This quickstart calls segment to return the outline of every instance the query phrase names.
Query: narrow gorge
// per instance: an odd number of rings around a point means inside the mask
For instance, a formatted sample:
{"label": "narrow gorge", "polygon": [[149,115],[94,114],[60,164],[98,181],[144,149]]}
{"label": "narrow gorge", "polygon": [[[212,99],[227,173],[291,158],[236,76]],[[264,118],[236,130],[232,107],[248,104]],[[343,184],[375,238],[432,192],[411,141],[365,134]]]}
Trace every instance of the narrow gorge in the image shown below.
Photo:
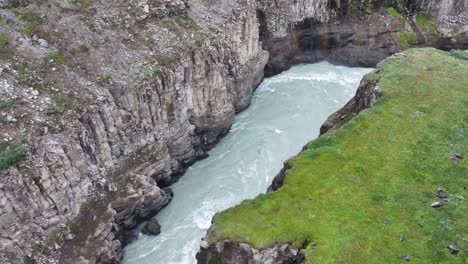
{"label": "narrow gorge", "polygon": [[[120,263],[123,258],[122,248],[132,240],[134,230],[142,223],[152,218],[172,200],[173,192],[170,188],[195,162],[207,158],[208,153],[231,128],[237,114],[249,107],[254,91],[264,78],[276,75],[296,64],[317,62],[324,60],[349,66],[373,67],[389,55],[414,47],[434,47],[446,50],[468,48],[468,0],[373,1],[369,0],[150,0],[127,0],[118,2],[99,0],[72,1],[42,0],[0,0],[0,228],[0,263]],[[300,132],[310,135],[318,131]],[[203,160],[194,166],[202,166]]]}
{"label": "narrow gorge", "polygon": [[299,152],[306,142],[317,136],[321,125],[327,117],[353,97],[363,75],[372,70],[365,68],[349,68],[322,63],[296,66],[290,70],[274,77],[265,79],[254,95],[251,107],[237,116],[234,124],[228,135],[209,153],[210,157],[192,166],[180,181],[173,185],[174,198],[170,205],[156,216],[161,225],[161,234],[156,237],[142,236],[125,249],[124,263],[194,263],[201,239],[205,234],[215,213],[233,206],[248,198],[252,198],[265,191],[272,181],[273,177],[281,168],[285,160]]}

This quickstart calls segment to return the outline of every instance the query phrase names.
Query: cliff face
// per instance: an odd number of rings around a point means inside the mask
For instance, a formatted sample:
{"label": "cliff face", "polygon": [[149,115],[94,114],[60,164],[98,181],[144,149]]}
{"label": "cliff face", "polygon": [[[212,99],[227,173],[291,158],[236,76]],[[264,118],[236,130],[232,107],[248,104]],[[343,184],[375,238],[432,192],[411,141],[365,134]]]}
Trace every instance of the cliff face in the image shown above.
{"label": "cliff face", "polygon": [[[45,262],[58,261],[51,258],[45,261],[40,255],[53,255],[62,245],[62,238],[69,237],[63,246],[62,263],[115,261],[119,259],[121,245],[114,238],[116,232],[133,228],[142,220],[152,216],[170,201],[170,192],[158,188],[169,185],[196,159],[201,158],[231,126],[235,112],[247,108],[253,90],[261,80],[268,55],[259,45],[254,1],[216,1],[220,6],[215,8],[204,1],[196,4],[197,9],[187,10],[188,3],[180,1],[126,1],[124,5],[113,5],[97,2],[88,5],[49,1],[46,5],[31,2],[26,9],[2,10],[1,15],[7,26],[2,26],[2,34],[6,35],[12,56],[2,60],[1,101],[16,102],[10,107],[3,109],[1,135],[12,145],[26,143],[28,151],[24,161],[1,172],[2,182],[0,192],[1,262],[34,259]],[[33,24],[26,15],[35,14],[42,24]],[[211,20],[195,22],[197,15],[203,17],[209,12]],[[29,36],[28,28],[35,29]],[[195,12],[190,19],[188,12]]]}
{"label": "cliff face", "polygon": [[392,54],[399,52],[409,47],[420,47],[429,46],[443,49],[460,48],[468,46],[468,4],[467,0],[457,1],[340,1],[334,1],[274,1],[262,1],[259,7],[259,14],[261,34],[264,48],[269,52],[271,57],[266,67],[266,75],[274,75],[298,63],[313,62],[325,59],[339,63],[354,66],[374,66],[380,61]]}
{"label": "cliff face", "polygon": [[[400,44],[390,39],[394,34],[393,24],[384,19],[378,25],[354,18],[348,1],[300,0],[292,4],[288,1],[220,0],[125,1],[119,4],[110,4],[105,1],[58,1],[0,0],[0,100],[0,134],[4,143],[0,147],[0,154],[9,153],[17,146],[27,147],[22,161],[5,158],[9,166],[0,172],[0,262],[11,261],[23,262],[34,260],[41,262],[86,263],[119,261],[121,242],[116,238],[157,212],[171,200],[171,191],[165,188],[173,183],[191,163],[202,157],[231,126],[235,113],[248,107],[254,89],[261,80],[268,60],[268,52],[262,49],[261,39],[272,57],[266,70],[271,75],[294,63],[329,58],[353,64],[372,64],[376,59],[367,62],[366,55],[377,51],[379,58],[402,49]],[[430,14],[457,15],[454,10],[466,9],[466,1],[454,3],[449,1],[436,11],[434,1],[425,1]],[[340,52],[338,48],[354,51],[354,44],[362,42],[362,53]],[[467,33],[456,23],[457,35]],[[376,27],[370,35],[365,31],[370,27]],[[381,21],[381,16],[376,14],[375,21]]]}

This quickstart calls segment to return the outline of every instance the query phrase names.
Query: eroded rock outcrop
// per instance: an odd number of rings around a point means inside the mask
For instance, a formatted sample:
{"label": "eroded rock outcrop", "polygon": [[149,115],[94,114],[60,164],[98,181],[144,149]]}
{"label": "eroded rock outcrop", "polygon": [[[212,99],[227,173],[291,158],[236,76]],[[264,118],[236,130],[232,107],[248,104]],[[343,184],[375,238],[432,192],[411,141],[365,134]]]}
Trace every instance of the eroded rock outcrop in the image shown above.
{"label": "eroded rock outcrop", "polygon": [[236,242],[228,240],[224,240],[216,243],[205,248],[196,255],[198,263],[209,263],[238,264],[262,264],[266,263],[291,264],[301,263],[304,261],[304,257],[299,249],[293,247],[287,244],[277,245],[275,247],[262,250],[258,250],[249,245],[250,244]]}
{"label": "eroded rock outcrop", "polygon": [[[262,40],[264,48],[269,52],[271,57],[266,68],[266,75],[274,75],[297,63],[314,62],[325,59],[342,64],[354,66],[374,66],[380,61],[394,53],[400,52],[410,46],[417,47],[431,46],[443,49],[462,48],[468,46],[468,4],[467,0],[459,1],[313,1],[302,0],[293,2],[281,1],[263,1],[259,6],[259,16]],[[431,17],[433,25],[439,24],[439,28],[427,24],[417,23],[417,16],[424,17]],[[400,13],[393,14],[388,13],[388,7]]]}
{"label": "eroded rock outcrop", "polygon": [[[36,2],[14,12],[2,9],[2,18],[8,26],[1,26],[1,34],[6,37],[6,51],[1,61],[1,100],[13,103],[2,109],[0,134],[10,145],[26,143],[28,151],[24,161],[1,172],[2,180],[0,191],[1,261],[32,261],[47,263],[103,263],[120,261],[122,244],[116,238],[121,232],[152,216],[170,201],[170,195],[158,186],[168,186],[181,175],[186,167],[202,157],[231,126],[235,114],[249,105],[252,92],[261,79],[268,55],[259,45],[254,1],[230,3],[216,14],[206,2],[197,4],[200,20],[195,13],[191,16],[187,1],[127,1],[122,5],[110,5],[104,2],[75,2],[50,1],[46,4]],[[211,18],[204,22],[204,12],[212,12]],[[9,7],[18,8],[22,3],[8,3]]]}

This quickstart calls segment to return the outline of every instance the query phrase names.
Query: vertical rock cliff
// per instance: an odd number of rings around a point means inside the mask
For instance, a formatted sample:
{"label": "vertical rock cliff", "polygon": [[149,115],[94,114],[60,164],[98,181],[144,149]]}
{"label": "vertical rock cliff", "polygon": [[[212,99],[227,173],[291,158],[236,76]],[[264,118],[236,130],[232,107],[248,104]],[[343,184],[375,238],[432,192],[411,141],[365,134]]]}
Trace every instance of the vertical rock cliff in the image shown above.
{"label": "vertical rock cliff", "polygon": [[8,57],[1,60],[2,84],[0,92],[2,101],[15,103],[2,109],[2,136],[10,145],[23,144],[28,147],[24,161],[1,172],[2,181],[0,190],[1,260],[76,263],[119,261],[121,244],[114,237],[153,215],[170,201],[170,191],[158,188],[171,185],[189,164],[202,157],[231,126],[235,113],[248,106],[254,89],[261,80],[268,55],[260,46],[254,1],[217,1],[219,8],[201,0],[190,10],[184,1],[127,1],[122,4],[90,1],[81,3],[55,1],[27,3],[14,1],[3,3],[1,32],[7,39]]}

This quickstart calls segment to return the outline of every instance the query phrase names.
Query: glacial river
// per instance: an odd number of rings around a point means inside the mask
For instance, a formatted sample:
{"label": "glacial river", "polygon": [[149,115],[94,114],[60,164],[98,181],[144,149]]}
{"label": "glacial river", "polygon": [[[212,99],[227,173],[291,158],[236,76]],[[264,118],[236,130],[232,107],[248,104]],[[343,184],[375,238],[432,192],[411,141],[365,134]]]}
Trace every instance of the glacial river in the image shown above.
{"label": "glacial river", "polygon": [[173,201],[156,216],[162,227],[161,235],[153,237],[142,235],[136,241],[125,248],[124,264],[189,264],[196,263],[195,255],[215,213],[235,205],[246,199],[253,198],[260,193],[264,193],[274,177],[282,167],[284,161],[298,153],[305,144],[318,136],[320,127],[329,115],[337,110],[353,97],[362,77],[372,69],[352,68],[332,65],[326,62],[321,63],[296,66],[281,74],[264,80],[255,93],[251,106],[245,111],[237,115],[235,122],[229,134],[209,153],[210,157],[194,164],[180,180],[171,187],[175,195]]}

